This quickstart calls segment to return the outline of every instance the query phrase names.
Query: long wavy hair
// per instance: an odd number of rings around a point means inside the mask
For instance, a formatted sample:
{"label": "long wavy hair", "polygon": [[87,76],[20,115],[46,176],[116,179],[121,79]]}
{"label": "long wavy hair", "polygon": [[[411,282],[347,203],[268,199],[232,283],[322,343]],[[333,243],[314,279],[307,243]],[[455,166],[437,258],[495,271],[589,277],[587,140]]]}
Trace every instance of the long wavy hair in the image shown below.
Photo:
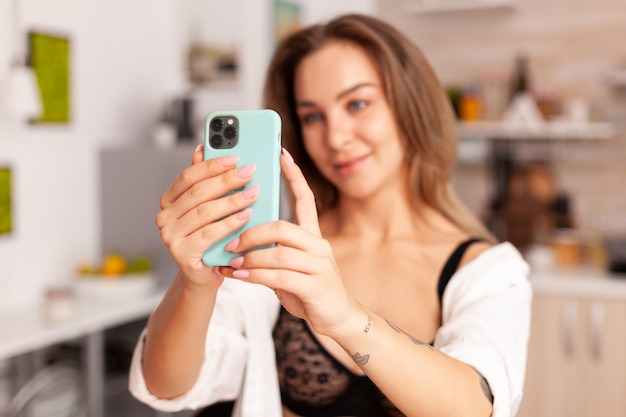
{"label": "long wavy hair", "polygon": [[362,48],[376,67],[382,82],[383,93],[394,114],[408,163],[408,193],[411,205],[418,214],[420,204],[425,204],[440,212],[453,223],[471,235],[485,238],[493,242],[493,237],[479,219],[462,204],[451,187],[450,179],[452,167],[456,161],[457,137],[455,118],[448,96],[431,67],[417,46],[392,26],[371,16],[352,14],[339,17],[324,24],[313,25],[296,32],[283,40],[277,47],[269,66],[265,82],[263,98],[265,107],[273,109],[281,115],[283,123],[282,137],[284,146],[290,151],[303,171],[315,195],[319,214],[336,205],[338,201],[338,189],[322,175],[305,150],[299,120],[296,113],[294,86],[295,73],[300,62],[307,56],[333,41],[349,42]]}

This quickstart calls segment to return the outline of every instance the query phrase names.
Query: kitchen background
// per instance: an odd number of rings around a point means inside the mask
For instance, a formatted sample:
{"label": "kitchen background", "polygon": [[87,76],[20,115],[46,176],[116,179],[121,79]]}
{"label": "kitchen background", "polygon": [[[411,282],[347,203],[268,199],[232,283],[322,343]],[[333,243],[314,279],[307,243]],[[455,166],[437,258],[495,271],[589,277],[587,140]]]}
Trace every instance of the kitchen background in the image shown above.
{"label": "kitchen background", "polygon": [[[258,108],[263,74],[274,42],[273,1],[235,0],[227,2],[192,0],[88,0],[20,0],[19,50],[25,49],[27,30],[60,34],[70,39],[70,80],[71,118],[69,123],[33,125],[5,118],[0,119],[0,168],[9,167],[12,173],[12,231],[0,235],[0,314],[29,306],[37,309],[47,288],[73,281],[79,263],[99,258],[115,244],[129,251],[150,241],[151,255],[167,257],[153,225],[158,206],[158,197],[188,158],[201,132],[198,127],[204,115],[219,108]],[[492,151],[505,147],[520,165],[538,162],[547,168],[559,191],[568,197],[571,220],[578,229],[598,232],[603,236],[626,236],[626,133],[626,90],[623,75],[626,71],[625,29],[626,0],[442,0],[438,2],[402,0],[302,0],[290,2],[299,6],[302,25],[348,11],[374,13],[396,25],[420,45],[446,87],[468,92],[508,84],[518,53],[527,55],[532,91],[567,113],[573,103],[583,103],[592,121],[610,122],[617,132],[609,138],[501,141],[464,139],[454,181],[461,196],[480,216],[488,217],[496,188]],[[166,134],[156,145],[155,130],[163,120],[167,104],[191,98],[193,109],[190,138],[169,149]],[[195,85],[190,86],[187,62],[190,45],[213,46],[220,43],[225,65],[211,81],[203,85],[203,50],[197,48],[199,71]],[[16,49],[13,41],[15,0],[0,0],[0,80],[6,78]],[[158,272],[169,278],[167,266]],[[116,225],[116,219],[123,217],[125,223]]]}
{"label": "kitchen background", "polygon": [[[19,32],[24,40],[27,30],[35,29],[68,35],[71,40],[71,120],[68,124],[31,126],[4,120],[0,126],[0,165],[11,167],[13,175],[13,233],[0,235],[0,293],[5,294],[1,309],[38,301],[45,285],[69,278],[79,262],[99,257],[107,248],[101,248],[99,174],[99,151],[103,148],[151,146],[151,136],[167,102],[186,93],[185,51],[192,33],[186,14],[196,6],[194,2],[152,1],[58,1],[25,0],[20,3],[22,17]],[[592,117],[610,120],[623,127],[626,122],[626,99],[622,91],[606,82],[608,73],[626,66],[626,55],[620,41],[626,34],[622,16],[626,15],[626,2],[614,0],[565,1],[515,0],[513,9],[499,8],[463,12],[437,13],[404,12],[397,5],[407,2],[384,0],[382,16],[401,28],[423,48],[445,85],[478,85],[493,77],[507,78],[512,72],[516,53],[527,53],[534,90],[557,97],[562,103],[581,98],[589,104]],[[620,185],[626,177],[626,142],[622,134],[609,140],[550,143],[546,154],[550,157],[558,185],[570,195],[574,219],[579,226],[613,234],[626,233],[626,196]],[[235,87],[217,86],[195,92],[195,121],[217,107],[257,107],[264,67],[272,48],[269,2],[237,1],[245,2],[230,29],[241,39],[239,81]],[[488,162],[461,164],[455,180],[464,199],[478,212],[484,214],[494,187]],[[303,23],[347,10],[374,11],[378,4],[373,1],[302,1]],[[11,0],[0,0],[0,69],[8,71],[11,60]],[[207,12],[196,26],[216,23]],[[517,145],[523,157],[525,147]]]}
{"label": "kitchen background", "polygon": [[[624,130],[626,123],[626,90],[622,81],[621,87],[610,82],[612,74],[621,69],[623,75],[626,68],[626,52],[617,40],[626,35],[626,2],[610,0],[591,1],[579,0],[516,0],[514,9],[498,8],[462,13],[392,14],[389,19],[401,28],[422,47],[444,83],[448,85],[489,85],[507,78],[514,72],[514,61],[518,53],[527,54],[533,91],[540,96],[555,97],[566,109],[568,104],[583,99],[589,107],[591,119],[612,121],[623,132],[609,140],[554,142],[539,149],[540,158],[552,161],[557,184],[571,197],[573,216],[578,227],[613,234],[625,234],[626,228],[626,193],[622,184],[626,174],[626,144]],[[461,167],[456,178],[464,198],[477,212],[482,213],[492,192],[489,172],[481,164]],[[537,150],[517,144],[520,156],[529,155],[536,159]]]}

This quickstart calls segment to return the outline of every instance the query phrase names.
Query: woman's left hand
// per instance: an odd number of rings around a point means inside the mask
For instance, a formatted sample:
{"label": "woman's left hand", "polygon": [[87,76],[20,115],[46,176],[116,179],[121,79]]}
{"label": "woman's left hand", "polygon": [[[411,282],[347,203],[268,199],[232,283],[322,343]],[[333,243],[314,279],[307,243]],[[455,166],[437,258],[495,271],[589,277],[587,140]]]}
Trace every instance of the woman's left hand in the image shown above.
{"label": "woman's left hand", "polygon": [[357,304],[349,295],[341,279],[331,246],[321,235],[314,195],[299,168],[288,153],[281,154],[281,168],[292,192],[294,200],[295,224],[283,220],[257,226],[246,231],[225,247],[235,253],[242,253],[255,247],[277,243],[277,246],[251,251],[231,261],[230,267],[222,267],[220,272],[226,276],[264,285],[274,290],[280,301],[291,314],[307,320],[315,331],[329,336],[340,331],[341,326],[346,325]]}

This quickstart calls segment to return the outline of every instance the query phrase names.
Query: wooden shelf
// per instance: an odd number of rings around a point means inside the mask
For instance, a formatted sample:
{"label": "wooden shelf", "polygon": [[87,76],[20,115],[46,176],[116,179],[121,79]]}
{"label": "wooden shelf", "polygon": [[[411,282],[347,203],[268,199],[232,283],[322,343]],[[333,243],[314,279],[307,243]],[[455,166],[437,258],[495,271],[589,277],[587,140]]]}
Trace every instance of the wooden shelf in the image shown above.
{"label": "wooden shelf", "polygon": [[547,122],[533,125],[525,124],[509,124],[498,122],[476,121],[478,122],[461,122],[458,124],[459,130],[459,136],[461,140],[483,140],[487,139],[492,140],[605,140],[614,138],[619,133],[614,124],[602,122],[583,123],[561,122]]}

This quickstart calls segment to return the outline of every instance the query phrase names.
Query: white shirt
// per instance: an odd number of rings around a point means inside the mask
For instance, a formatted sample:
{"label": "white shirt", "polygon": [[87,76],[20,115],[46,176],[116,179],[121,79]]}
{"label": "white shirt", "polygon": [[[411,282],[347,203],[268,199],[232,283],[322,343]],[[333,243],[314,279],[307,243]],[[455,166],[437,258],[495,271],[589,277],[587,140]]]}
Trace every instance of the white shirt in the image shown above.
{"label": "white shirt", "polygon": [[[486,378],[494,396],[493,417],[510,417],[515,415],[522,399],[530,324],[532,290],[528,279],[529,268],[517,250],[510,243],[501,243],[486,250],[455,273],[448,284],[442,299],[442,324],[434,340],[435,348],[475,368]],[[147,390],[141,368],[145,329],[136,347],[131,365],[129,389],[136,398],[158,410],[171,412],[186,409],[198,409],[218,401],[237,399],[233,415],[237,417],[281,417],[282,413],[272,334],[272,330],[278,315],[279,304],[273,292],[265,287],[227,278],[219,291],[206,342],[205,360],[195,385],[181,397],[165,400],[156,398]]]}

